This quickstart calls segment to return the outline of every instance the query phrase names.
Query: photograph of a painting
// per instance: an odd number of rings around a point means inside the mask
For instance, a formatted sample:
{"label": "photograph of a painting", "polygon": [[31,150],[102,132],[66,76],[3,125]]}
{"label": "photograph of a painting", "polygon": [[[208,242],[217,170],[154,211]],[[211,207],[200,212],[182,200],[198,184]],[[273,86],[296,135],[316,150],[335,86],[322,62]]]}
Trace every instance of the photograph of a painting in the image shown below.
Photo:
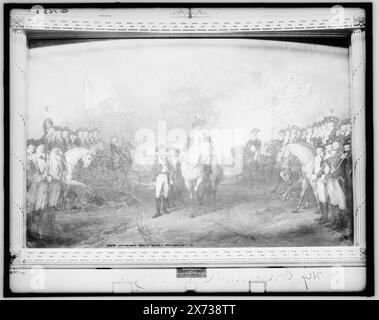
{"label": "photograph of a painting", "polygon": [[75,42],[35,43],[28,52],[27,132],[26,210],[26,246],[32,248],[186,247],[276,247],[341,246],[352,245],[353,236],[352,201],[351,111],[349,75],[349,53],[347,47],[308,43],[253,39],[129,39]]}

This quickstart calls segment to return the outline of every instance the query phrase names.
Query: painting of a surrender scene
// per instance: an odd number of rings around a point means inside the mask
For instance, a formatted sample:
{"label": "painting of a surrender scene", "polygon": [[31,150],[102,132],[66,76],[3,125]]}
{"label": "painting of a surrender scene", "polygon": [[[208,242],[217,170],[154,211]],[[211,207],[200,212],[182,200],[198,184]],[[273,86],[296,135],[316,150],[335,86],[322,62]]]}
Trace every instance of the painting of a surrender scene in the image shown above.
{"label": "painting of a surrender scene", "polygon": [[175,247],[255,247],[334,246],[351,245],[353,240],[351,135],[348,48],[308,43],[243,39],[128,39],[36,46],[29,50],[29,71],[27,122],[27,192],[26,199],[27,221],[27,247],[38,248],[91,248],[156,246]]}

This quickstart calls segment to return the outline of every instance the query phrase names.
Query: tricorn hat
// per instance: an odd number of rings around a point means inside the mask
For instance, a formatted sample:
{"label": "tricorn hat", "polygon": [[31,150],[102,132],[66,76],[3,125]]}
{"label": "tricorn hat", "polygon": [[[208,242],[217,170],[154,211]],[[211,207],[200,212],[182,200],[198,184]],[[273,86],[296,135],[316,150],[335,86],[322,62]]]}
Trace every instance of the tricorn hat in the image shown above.
{"label": "tricorn hat", "polygon": [[199,116],[195,116],[195,118],[193,122],[192,121],[192,126],[193,128],[198,126],[202,126],[206,125],[206,121]]}
{"label": "tricorn hat", "polygon": [[327,122],[339,123],[337,122],[339,122],[339,118],[335,116],[328,116],[323,119]]}
{"label": "tricorn hat", "polygon": [[316,142],[315,148],[317,149],[321,149],[319,148],[324,149],[323,143],[321,141],[317,141],[319,142]]}
{"label": "tricorn hat", "polygon": [[27,142],[27,146],[32,145],[36,146],[36,140],[32,138],[33,139],[28,139]]}
{"label": "tricorn hat", "polygon": [[258,128],[252,128],[252,131],[251,129],[250,133],[259,132],[260,132],[260,129]]}

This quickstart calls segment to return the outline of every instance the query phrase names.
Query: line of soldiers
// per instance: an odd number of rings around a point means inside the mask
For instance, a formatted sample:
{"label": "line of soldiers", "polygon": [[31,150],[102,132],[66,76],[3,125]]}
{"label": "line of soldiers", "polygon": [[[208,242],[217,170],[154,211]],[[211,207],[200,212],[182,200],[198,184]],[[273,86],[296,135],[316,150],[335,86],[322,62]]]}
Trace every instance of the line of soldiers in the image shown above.
{"label": "line of soldiers", "polygon": [[95,145],[100,141],[99,130],[95,128],[94,129],[80,128],[74,131],[70,130],[68,127],[54,126],[50,126],[47,130],[43,137],[43,140],[47,150],[48,151],[52,150],[54,147],[58,147],[60,149],[64,152],[72,148],[76,147],[80,147],[89,148]]}
{"label": "line of soldiers", "polygon": [[[26,191],[26,212],[29,218],[29,226],[33,221],[37,226],[41,224],[43,217],[42,213],[47,209],[56,208],[59,204],[63,202],[64,194],[67,189],[65,178],[67,169],[64,153],[68,150],[75,147],[84,147],[89,148],[97,142],[99,138],[99,129],[90,130],[83,128],[73,131],[66,127],[54,126],[52,119],[46,119],[43,124],[44,134],[41,139],[28,139],[27,144]],[[37,233],[42,233],[40,228]]]}
{"label": "line of soldiers", "polygon": [[331,115],[304,128],[300,128],[296,126],[280,130],[279,135],[283,145],[288,143],[301,142],[312,144],[316,150],[316,156],[312,171],[312,176],[311,180],[316,186],[316,196],[321,213],[320,222],[327,225],[336,230],[345,231],[346,235],[350,237],[352,230],[352,166],[351,143],[351,135],[352,129],[350,119],[341,120]]}
{"label": "line of soldiers", "polygon": [[302,142],[312,144],[315,146],[320,144],[325,147],[330,140],[334,140],[337,138],[343,141],[351,140],[351,132],[352,128],[350,119],[345,119],[341,121],[338,117],[332,116],[327,116],[322,119],[311,124],[304,128],[299,127],[295,125],[291,126],[279,130],[279,140],[283,142],[283,144],[298,142]]}

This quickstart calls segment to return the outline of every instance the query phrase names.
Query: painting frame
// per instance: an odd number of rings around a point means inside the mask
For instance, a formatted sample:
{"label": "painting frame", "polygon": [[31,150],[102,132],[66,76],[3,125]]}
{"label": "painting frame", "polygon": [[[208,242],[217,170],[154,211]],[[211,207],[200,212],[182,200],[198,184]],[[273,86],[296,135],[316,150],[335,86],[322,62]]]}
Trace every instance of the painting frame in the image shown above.
{"label": "painting frame", "polygon": [[[37,265],[47,268],[94,268],[101,267],[128,268],[156,268],[196,266],[211,267],[327,266],[366,266],[367,226],[372,197],[366,187],[370,163],[368,144],[370,132],[367,111],[371,106],[369,94],[366,83],[367,75],[365,70],[367,50],[366,34],[372,30],[367,30],[367,14],[362,8],[345,8],[342,17],[338,15],[338,8],[325,5],[321,8],[291,8],[284,14],[274,8],[259,9],[267,11],[258,11],[254,8],[229,8],[235,11],[225,14],[222,7],[200,6],[182,7],[163,7],[160,11],[154,10],[143,18],[134,12],[128,19],[129,10],[150,10],[145,7],[119,8],[126,14],[112,18],[106,15],[99,17],[99,8],[83,16],[77,15],[78,10],[63,6],[51,7],[37,6],[26,9],[17,9],[8,7],[9,16],[9,27],[4,32],[8,33],[9,46],[9,153],[10,157],[9,188],[9,242],[11,269],[30,268]],[[90,37],[102,38],[187,37],[271,37],[309,36],[332,37],[344,34],[350,37],[350,47],[349,51],[352,111],[353,137],[352,150],[353,157],[354,211],[354,245],[347,247],[228,248],[188,248],[68,249],[37,249],[25,248],[25,231],[26,223],[24,205],[25,187],[26,95],[26,85],[27,73],[26,56],[28,48],[28,39],[35,38]],[[205,22],[206,28],[196,30],[194,23]],[[171,29],[167,29],[169,20]]]}

